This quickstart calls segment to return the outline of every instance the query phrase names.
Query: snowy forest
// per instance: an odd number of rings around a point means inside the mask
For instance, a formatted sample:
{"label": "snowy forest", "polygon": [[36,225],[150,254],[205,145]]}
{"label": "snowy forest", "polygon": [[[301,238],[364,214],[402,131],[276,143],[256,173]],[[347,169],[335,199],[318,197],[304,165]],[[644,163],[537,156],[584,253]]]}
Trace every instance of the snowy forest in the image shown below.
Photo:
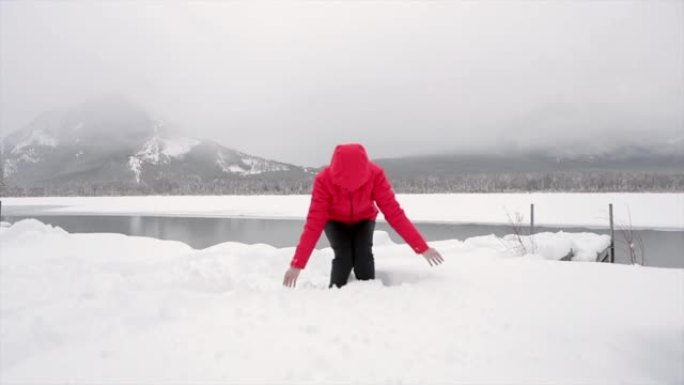
{"label": "snowy forest", "polygon": [[[658,172],[594,171],[561,171],[563,172],[525,173],[493,173],[442,175],[438,176],[430,175],[419,176],[411,175],[399,175],[387,172],[397,193],[464,193],[530,192],[684,192],[684,172],[668,171]],[[19,187],[9,185],[0,180],[0,196],[102,196],[125,195],[210,195],[233,194],[245,195],[256,194],[309,194],[313,177],[302,180],[261,176],[245,176],[227,180],[219,180],[204,182],[197,182],[166,180],[155,180],[149,183],[117,182],[98,183],[88,182],[71,182],[59,185],[52,185],[36,187]]]}

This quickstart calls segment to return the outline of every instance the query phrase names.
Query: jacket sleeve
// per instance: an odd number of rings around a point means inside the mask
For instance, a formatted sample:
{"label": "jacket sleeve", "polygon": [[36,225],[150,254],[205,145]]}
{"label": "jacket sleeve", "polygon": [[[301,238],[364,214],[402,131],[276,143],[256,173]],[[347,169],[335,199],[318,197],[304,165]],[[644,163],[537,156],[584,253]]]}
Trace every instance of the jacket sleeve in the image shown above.
{"label": "jacket sleeve", "polygon": [[316,244],[328,220],[328,210],[331,196],[323,184],[319,173],[315,178],[311,196],[310,205],[305,224],[302,232],[292,260],[289,266],[301,269],[305,267]]}
{"label": "jacket sleeve", "polygon": [[384,171],[380,168],[380,173],[376,176],[375,185],[373,191],[373,198],[387,221],[411,247],[417,253],[424,253],[429,247],[423,237],[420,233],[407,217],[397,201],[391,185]]}

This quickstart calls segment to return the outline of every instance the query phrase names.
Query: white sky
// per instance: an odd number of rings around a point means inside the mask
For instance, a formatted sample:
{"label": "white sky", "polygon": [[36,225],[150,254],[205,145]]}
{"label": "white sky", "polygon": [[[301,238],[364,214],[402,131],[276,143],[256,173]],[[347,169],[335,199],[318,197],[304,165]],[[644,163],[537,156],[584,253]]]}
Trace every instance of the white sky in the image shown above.
{"label": "white sky", "polygon": [[427,153],[555,146],[589,152],[604,145],[596,142],[639,143],[684,136],[684,1],[455,1],[421,2],[320,1],[316,2],[112,1],[99,2],[27,1],[0,1],[0,126],[5,134],[27,124],[40,112],[112,93],[121,93],[146,106],[152,114],[181,126],[188,134],[214,139],[227,146],[253,154],[314,167],[328,162],[334,144],[356,140],[365,144],[373,158]]}

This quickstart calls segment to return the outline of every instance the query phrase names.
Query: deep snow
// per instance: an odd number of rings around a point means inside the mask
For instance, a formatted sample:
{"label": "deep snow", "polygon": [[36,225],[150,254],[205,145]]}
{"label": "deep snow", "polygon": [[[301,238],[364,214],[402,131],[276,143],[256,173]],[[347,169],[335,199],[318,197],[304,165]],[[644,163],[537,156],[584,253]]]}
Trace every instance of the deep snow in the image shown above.
{"label": "deep snow", "polygon": [[590,248],[603,246],[600,236],[545,233],[536,241],[539,255],[520,257],[507,241],[489,236],[431,243],[443,253],[446,263],[433,269],[405,245],[392,243],[386,232],[375,233],[377,281],[353,282],[341,289],[327,289],[331,249],[316,250],[294,291],[281,287],[282,275],[295,249],[228,242],[198,251],[182,243],[114,234],[71,234],[33,219],[0,228],[0,380],[4,383],[177,383],[397,383],[684,383],[684,270],[595,263],[547,261],[573,244],[591,255]]}

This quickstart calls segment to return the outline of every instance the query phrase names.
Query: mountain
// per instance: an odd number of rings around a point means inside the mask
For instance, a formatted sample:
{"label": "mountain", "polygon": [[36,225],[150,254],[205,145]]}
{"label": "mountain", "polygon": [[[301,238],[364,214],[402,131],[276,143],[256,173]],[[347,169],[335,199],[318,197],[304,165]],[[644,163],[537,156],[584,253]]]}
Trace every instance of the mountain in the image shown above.
{"label": "mountain", "polygon": [[675,138],[655,146],[622,146],[600,154],[575,154],[550,151],[515,152],[494,154],[453,154],[377,159],[376,162],[384,168],[398,191],[407,192],[446,192],[560,191],[606,192],[611,191],[684,191],[684,142]]}
{"label": "mountain", "polygon": [[585,171],[661,172],[675,172],[684,170],[684,151],[678,152],[671,148],[658,152],[645,148],[637,150],[633,147],[616,149],[616,151],[599,155],[561,155],[550,152],[536,152],[505,154],[473,154],[431,155],[407,157],[377,159],[376,162],[382,166],[390,173],[397,175],[429,175],[436,176],[446,174],[524,173],[548,172]]}
{"label": "mountain", "polygon": [[[123,97],[110,96],[81,104],[72,108],[43,113],[28,125],[3,139],[0,195],[14,196],[29,195],[112,195],[135,194],[218,194],[309,193],[313,176],[318,169],[301,167],[251,155],[223,146],[213,141],[180,134],[180,129],[167,122],[152,117],[142,108]],[[663,142],[610,147],[601,152],[579,153],[581,146],[531,151],[509,149],[499,154],[447,154],[374,160],[387,171],[395,191],[408,193],[439,192],[564,191],[684,191],[684,136]]]}
{"label": "mountain", "polygon": [[99,193],[182,193],[226,191],[239,192],[290,191],[290,187],[306,188],[312,178],[314,170],[251,155],[225,147],[213,141],[181,135],[174,126],[152,117],[140,107],[122,97],[111,96],[87,102],[70,109],[51,111],[40,115],[30,124],[3,139],[3,161],[4,183],[21,193]]}

